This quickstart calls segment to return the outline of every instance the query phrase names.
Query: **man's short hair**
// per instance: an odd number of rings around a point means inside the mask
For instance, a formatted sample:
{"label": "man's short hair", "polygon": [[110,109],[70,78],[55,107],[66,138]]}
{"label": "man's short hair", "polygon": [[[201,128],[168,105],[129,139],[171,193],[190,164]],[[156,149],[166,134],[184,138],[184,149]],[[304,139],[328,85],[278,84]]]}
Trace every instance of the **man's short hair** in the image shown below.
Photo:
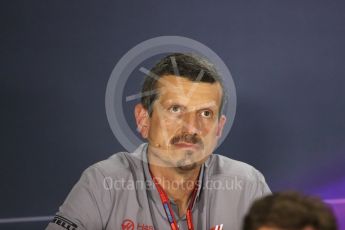
{"label": "man's short hair", "polygon": [[278,228],[284,230],[301,230],[306,227],[311,227],[316,230],[337,230],[337,225],[336,220],[331,208],[324,203],[319,198],[303,195],[296,192],[282,192],[269,195],[254,202],[244,220],[243,226],[242,230],[257,230],[261,227],[269,227]]}
{"label": "man's short hair", "polygon": [[[157,81],[162,77],[168,75],[175,75],[176,77],[176,72],[178,72],[178,77],[182,77],[187,79],[191,81],[197,81],[211,83],[219,82],[221,86],[222,90],[222,97],[219,112],[219,117],[221,115],[226,98],[226,93],[221,76],[218,73],[214,65],[206,59],[201,57],[194,54],[174,53],[163,58],[150,70],[150,74],[145,76],[144,82],[142,88],[142,92],[141,102],[144,108],[148,111],[150,116],[152,115],[152,109],[154,101],[158,98],[157,85]],[[200,79],[200,74],[202,76]]]}

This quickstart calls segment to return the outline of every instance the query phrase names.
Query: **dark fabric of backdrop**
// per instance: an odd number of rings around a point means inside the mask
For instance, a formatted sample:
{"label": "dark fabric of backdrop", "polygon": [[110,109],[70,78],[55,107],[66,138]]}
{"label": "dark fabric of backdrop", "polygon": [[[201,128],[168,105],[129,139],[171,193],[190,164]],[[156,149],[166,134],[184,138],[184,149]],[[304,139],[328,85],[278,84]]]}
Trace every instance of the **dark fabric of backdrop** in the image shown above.
{"label": "dark fabric of backdrop", "polygon": [[[43,216],[53,215],[81,174],[88,166],[123,149],[112,133],[107,120],[104,103],[107,82],[116,63],[131,48],[144,40],[163,35],[174,35],[192,38],[206,45],[218,54],[229,67],[237,89],[237,112],[231,132],[216,153],[249,163],[261,171],[273,191],[292,189],[321,196],[325,199],[339,199],[345,197],[345,173],[343,167],[345,163],[345,45],[345,5],[343,1],[275,1],[271,0],[255,1],[117,1],[113,0],[89,1],[22,1],[12,0],[0,2],[1,44],[0,92],[1,96],[0,131],[1,140],[0,171],[1,186],[0,193],[0,218]],[[37,229],[45,227],[46,222],[1,224],[0,229]],[[132,106],[124,108],[129,121],[133,122]],[[137,87],[137,81],[127,83],[126,88]]]}

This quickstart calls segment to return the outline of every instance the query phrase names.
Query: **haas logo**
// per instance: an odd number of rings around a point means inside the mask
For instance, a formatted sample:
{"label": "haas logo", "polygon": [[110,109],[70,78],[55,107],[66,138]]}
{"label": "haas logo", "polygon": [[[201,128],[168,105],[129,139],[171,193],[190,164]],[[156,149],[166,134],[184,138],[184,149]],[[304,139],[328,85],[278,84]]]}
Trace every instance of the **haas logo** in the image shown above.
{"label": "haas logo", "polygon": [[211,230],[223,230],[223,224],[219,224],[221,225],[217,225],[211,228]]}
{"label": "haas logo", "polygon": [[122,226],[122,230],[134,230],[134,226],[135,226],[133,221],[129,219],[125,219],[122,223],[121,228]]}

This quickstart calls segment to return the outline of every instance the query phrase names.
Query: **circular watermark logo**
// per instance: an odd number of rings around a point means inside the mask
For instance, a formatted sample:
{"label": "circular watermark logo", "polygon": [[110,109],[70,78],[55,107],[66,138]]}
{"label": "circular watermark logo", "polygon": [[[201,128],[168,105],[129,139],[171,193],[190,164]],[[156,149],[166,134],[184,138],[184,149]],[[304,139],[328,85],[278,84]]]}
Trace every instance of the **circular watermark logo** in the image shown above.
{"label": "circular watermark logo", "polygon": [[[222,143],[230,131],[231,127],[233,123],[236,111],[236,89],[230,71],[220,57],[213,51],[202,43],[189,38],[178,36],[160,36],[142,42],[131,49],[121,58],[114,68],[112,72],[106,88],[105,103],[107,119],[113,133],[119,142],[127,151],[132,152],[143,142],[135,133],[135,131],[129,125],[126,119],[127,114],[124,114],[122,103],[125,96],[126,101],[140,98],[140,92],[136,95],[127,95],[124,91],[125,85],[131,74],[142,63],[146,60],[156,55],[172,53],[192,53],[206,58],[216,67],[217,71],[222,77],[227,96],[223,111],[227,118],[228,118],[221,137],[218,141],[218,146]],[[146,75],[149,71],[143,66],[138,69]]]}

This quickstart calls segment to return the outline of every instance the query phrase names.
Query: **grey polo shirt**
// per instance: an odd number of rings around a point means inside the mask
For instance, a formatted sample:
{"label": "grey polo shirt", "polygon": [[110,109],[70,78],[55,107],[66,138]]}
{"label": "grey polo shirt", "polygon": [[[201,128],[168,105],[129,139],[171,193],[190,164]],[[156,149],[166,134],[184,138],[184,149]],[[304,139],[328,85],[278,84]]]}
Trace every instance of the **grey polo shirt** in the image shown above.
{"label": "grey polo shirt", "polygon": [[[75,229],[106,230],[149,230],[153,229],[166,230],[171,229],[161,202],[159,194],[152,180],[147,163],[147,144],[141,144],[134,153],[128,153],[122,152],[115,154],[108,159],[94,164],[84,171],[80,179],[74,187],[60,208],[55,217],[46,229],[51,230]],[[239,230],[244,216],[252,201],[271,192],[260,172],[248,164],[230,159],[224,156],[212,154],[203,165],[199,178],[200,185],[192,210],[194,229]],[[180,229],[188,229],[185,215],[179,219],[177,205],[170,199],[176,220]]]}

